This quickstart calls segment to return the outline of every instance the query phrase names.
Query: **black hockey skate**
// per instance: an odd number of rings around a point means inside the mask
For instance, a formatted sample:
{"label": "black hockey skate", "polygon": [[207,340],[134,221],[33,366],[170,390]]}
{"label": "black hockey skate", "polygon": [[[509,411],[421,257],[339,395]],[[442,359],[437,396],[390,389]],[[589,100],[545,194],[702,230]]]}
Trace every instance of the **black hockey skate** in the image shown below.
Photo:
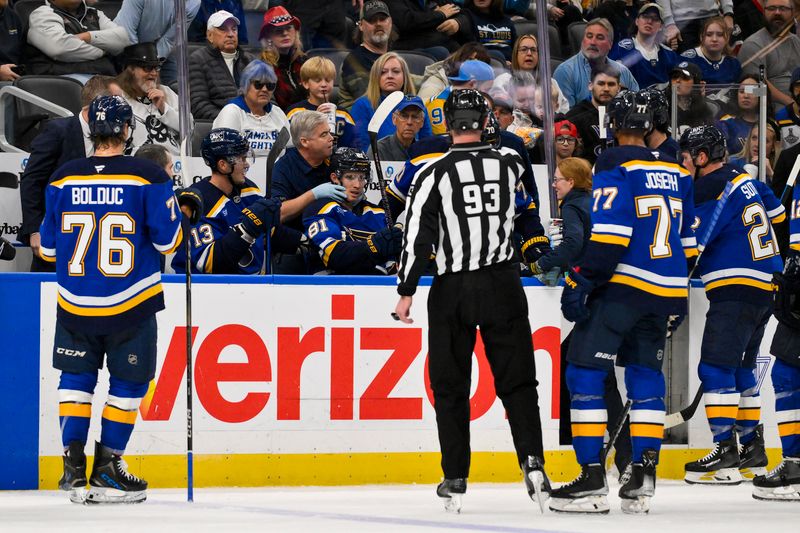
{"label": "black hockey skate", "polygon": [[739,460],[738,447],[734,438],[715,443],[715,446],[709,454],[699,460],[685,464],[685,481],[690,484],[714,484],[735,485],[742,482],[742,476],[739,471]]}
{"label": "black hockey skate", "polygon": [[127,465],[120,455],[116,455],[109,449],[97,442],[95,448],[94,464],[89,482],[90,487],[85,503],[136,503],[143,502],[146,498],[147,482],[127,472]]}
{"label": "black hockey skate", "polygon": [[84,503],[86,496],[86,487],[87,483],[86,470],[86,456],[84,452],[85,443],[77,441],[71,441],[63,457],[64,472],[59,482],[59,490],[68,491],[70,500],[74,503]]}
{"label": "black hockey skate", "polygon": [[455,478],[453,479],[444,479],[437,487],[436,493],[443,501],[446,511],[451,512],[459,513],[462,506],[462,496],[466,493],[467,482],[466,478]]}
{"label": "black hockey skate", "polygon": [[656,482],[656,476],[657,452],[654,450],[644,450],[641,463],[634,463],[630,466],[629,475],[625,483],[620,488],[619,493],[622,511],[629,514],[649,513],[649,501],[654,494]]}
{"label": "black hockey skate", "polygon": [[739,469],[744,481],[751,481],[755,476],[767,474],[766,467],[768,463],[768,459],[765,450],[763,434],[763,424],[759,424],[754,431],[755,436],[751,442],[739,446],[739,452],[740,460]]}
{"label": "black hockey skate", "polygon": [[550,501],[549,506],[552,511],[567,513],[590,513],[607,514],[610,508],[607,500],[608,488],[604,467],[598,463],[588,465],[581,465],[581,473],[575,480],[552,491],[550,495]]}
{"label": "black hockey skate", "polygon": [[526,460],[521,463],[525,484],[530,498],[538,504],[541,512],[544,513],[545,507],[545,501],[550,497],[551,487],[548,478],[544,470],[543,462],[539,457],[533,456],[528,456]]}
{"label": "black hockey skate", "polygon": [[784,457],[782,462],[775,468],[763,476],[756,476],[753,480],[753,498],[760,500],[779,501],[791,501],[800,502],[800,457]]}

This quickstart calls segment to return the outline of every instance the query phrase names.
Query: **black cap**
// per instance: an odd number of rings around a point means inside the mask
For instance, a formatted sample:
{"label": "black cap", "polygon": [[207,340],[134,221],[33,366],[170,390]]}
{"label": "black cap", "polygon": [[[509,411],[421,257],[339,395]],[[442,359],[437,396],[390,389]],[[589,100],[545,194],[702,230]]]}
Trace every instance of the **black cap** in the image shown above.
{"label": "black cap", "polygon": [[148,42],[144,43],[139,43],[128,46],[122,51],[122,59],[125,65],[144,66],[159,66],[164,63],[165,58],[159,58],[157,52],[156,44],[153,42]]}
{"label": "black cap", "polygon": [[368,20],[374,16],[378,14],[383,14],[386,16],[391,16],[389,9],[386,3],[380,0],[370,0],[364,3],[363,19]]}
{"label": "black cap", "polygon": [[670,72],[670,78],[677,74],[688,78],[692,78],[695,83],[702,81],[702,70],[695,64],[690,62],[684,61],[674,66]]}

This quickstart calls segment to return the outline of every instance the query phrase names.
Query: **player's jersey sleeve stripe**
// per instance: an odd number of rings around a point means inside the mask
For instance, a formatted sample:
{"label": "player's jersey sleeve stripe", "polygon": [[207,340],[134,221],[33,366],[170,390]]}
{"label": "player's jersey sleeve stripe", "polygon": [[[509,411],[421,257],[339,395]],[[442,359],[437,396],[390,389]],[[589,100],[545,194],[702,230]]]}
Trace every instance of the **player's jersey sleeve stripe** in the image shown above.
{"label": "player's jersey sleeve stripe", "polygon": [[593,234],[590,238],[591,242],[592,241],[598,242],[606,244],[612,244],[624,246],[629,246],[630,238],[626,237],[622,237],[614,235],[598,234]]}
{"label": "player's jersey sleeve stripe", "polygon": [[708,283],[705,284],[705,290],[708,291],[724,286],[737,285],[744,285],[771,292],[773,287],[771,282],[765,282],[745,277],[733,277],[719,280]]}
{"label": "player's jersey sleeve stripe", "polygon": [[323,244],[323,249],[322,260],[326,267],[329,265],[330,258],[331,254],[334,249],[339,243],[339,241],[332,239],[327,239]]}
{"label": "player's jersey sleeve stripe", "polygon": [[224,207],[228,200],[228,198],[224,196],[221,196],[214,206],[208,211],[207,218],[213,218],[219,215],[219,213]]}
{"label": "player's jersey sleeve stripe", "polygon": [[772,278],[772,274],[753,269],[741,268],[733,268],[731,269],[723,269],[710,272],[702,275],[701,278],[704,283],[711,282],[717,280],[728,278],[739,277],[737,278],[745,277],[763,281],[766,282],[771,282]]}
{"label": "player's jersey sleeve stripe", "polygon": [[115,175],[111,174],[107,175],[99,175],[77,176],[78,175],[67,176],[50,184],[55,187],[62,188],[67,185],[109,185],[109,181],[114,181],[113,185],[130,185],[135,186],[150,185],[150,181],[138,176],[125,174],[119,175]]}
{"label": "player's jersey sleeve stripe", "polygon": [[241,190],[240,195],[242,197],[256,195],[261,195],[261,190],[257,187],[248,187]]}
{"label": "player's jersey sleeve stripe", "polygon": [[329,202],[325,204],[324,204],[318,212],[318,214],[322,215],[323,214],[328,214],[339,205],[335,202]]}
{"label": "player's jersey sleeve stripe", "polygon": [[64,299],[59,292],[58,303],[60,307],[72,314],[82,316],[110,316],[117,315],[129,310],[150,298],[162,292],[162,287],[160,283],[149,288],[127,301],[115,306],[103,307],[82,307],[73,304]]}
{"label": "player's jersey sleeve stripe", "polygon": [[665,287],[674,287],[687,288],[688,279],[684,276],[663,276],[628,264],[620,263],[615,270],[615,273],[634,277]]}
{"label": "player's jersey sleeve stripe", "polygon": [[776,208],[767,212],[767,214],[773,224],[782,223],[786,218],[785,208],[781,205]]}
{"label": "player's jersey sleeve stripe", "polygon": [[686,298],[688,295],[688,288],[667,288],[644,281],[640,279],[621,274],[614,274],[609,281],[611,283],[616,283],[629,286],[657,296],[665,297]]}
{"label": "player's jersey sleeve stripe", "polygon": [[391,182],[387,188],[387,193],[389,194],[398,200],[402,202],[406,202],[406,196],[397,190],[395,183]]}
{"label": "player's jersey sleeve stripe", "polygon": [[627,237],[631,237],[633,231],[633,227],[614,224],[596,223],[592,225],[592,234],[614,234]]}
{"label": "player's jersey sleeve stripe", "polygon": [[682,246],[686,248],[689,247],[695,247],[697,246],[696,237],[692,236],[691,237],[687,237],[681,238],[681,242]]}
{"label": "player's jersey sleeve stripe", "polygon": [[165,245],[161,245],[154,242],[153,245],[158,251],[165,255],[167,255],[175,252],[182,240],[182,229],[179,225],[171,241]]}
{"label": "player's jersey sleeve stripe", "polygon": [[54,262],[56,259],[56,250],[53,248],[46,248],[42,246],[40,249],[40,257],[44,260],[50,262]]}
{"label": "player's jersey sleeve stripe", "polygon": [[354,121],[349,113],[343,110],[337,110],[336,113],[337,118],[341,118],[346,122],[351,125],[355,125]]}
{"label": "player's jersey sleeve stripe", "polygon": [[688,248],[684,248],[685,257],[688,259],[689,258],[695,257],[699,255],[699,252],[697,247],[686,247]]}
{"label": "player's jersey sleeve stripe", "polygon": [[62,286],[58,288],[59,295],[67,302],[80,306],[94,307],[109,306],[113,306],[124,302],[150,287],[159,284],[161,279],[161,272],[156,272],[151,275],[140,280],[123,291],[107,296],[80,296],[72,293]]}
{"label": "player's jersey sleeve stripe", "polygon": [[363,211],[363,213],[372,213],[376,215],[381,215],[385,213],[384,209],[376,207],[374,207],[366,206]]}

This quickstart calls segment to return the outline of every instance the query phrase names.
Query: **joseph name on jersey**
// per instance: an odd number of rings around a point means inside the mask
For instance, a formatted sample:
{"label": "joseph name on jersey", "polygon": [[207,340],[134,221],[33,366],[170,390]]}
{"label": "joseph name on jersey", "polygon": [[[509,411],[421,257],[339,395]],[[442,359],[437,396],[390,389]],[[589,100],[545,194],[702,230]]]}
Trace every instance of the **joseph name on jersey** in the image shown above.
{"label": "joseph name on jersey", "polygon": [[172,188],[172,181],[164,170],[151,162],[123,156],[93,157],[69,162],[55,172],[46,190],[46,214],[41,226],[41,255],[44,260],[57,263],[58,299],[58,320],[66,327],[89,334],[104,334],[129,327],[164,308],[159,255],[172,253],[181,242],[180,213]]}
{"label": "joseph name on jersey", "polygon": [[[242,210],[256,202],[263,195],[257,185],[247,179],[239,192],[229,197],[205,178],[191,186],[202,195],[205,213],[197,225],[192,228],[189,236],[191,251],[192,273],[219,273],[218,267],[222,258],[217,256],[225,253],[224,239],[230,238],[233,245],[240,246],[244,245],[239,237],[231,233],[231,227],[241,222]],[[238,262],[238,274],[259,274],[264,263],[264,238],[257,238],[244,255]],[[185,272],[185,254],[182,246],[176,253],[172,262],[173,269],[177,272]]]}
{"label": "joseph name on jersey", "polygon": [[646,148],[637,146],[621,146],[604,151],[597,160],[593,182],[592,232],[581,267],[581,273],[596,282],[609,281],[601,289],[609,298],[647,309],[657,309],[665,314],[682,314],[686,312],[687,284],[687,258],[697,255],[696,239],[690,223],[695,219],[691,177],[680,165]]}
{"label": "joseph name on jersey", "polygon": [[[771,225],[785,220],[785,210],[768,187],[735,167],[726,164],[721,168],[698,179],[695,185],[696,222],[696,235],[705,246],[698,268],[708,297],[710,301],[737,300],[757,304],[769,304],[772,296],[772,273],[782,270],[782,263]],[[729,196],[711,233],[707,235],[711,220],[728,181],[733,183]]]}

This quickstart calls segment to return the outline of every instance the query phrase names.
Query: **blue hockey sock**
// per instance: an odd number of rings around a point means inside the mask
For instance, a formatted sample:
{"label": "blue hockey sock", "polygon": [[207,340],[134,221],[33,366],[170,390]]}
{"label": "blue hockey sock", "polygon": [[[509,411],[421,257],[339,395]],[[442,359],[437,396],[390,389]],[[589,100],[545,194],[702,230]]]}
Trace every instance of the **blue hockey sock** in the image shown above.
{"label": "blue hockey sock", "polygon": [[570,392],[571,404],[571,425],[574,448],[578,463],[582,465],[599,463],[607,422],[607,412],[604,397],[605,387],[604,383],[607,375],[607,371],[578,366],[569,363],[566,372],[566,380]]}
{"label": "blue hockey sock", "polygon": [[97,373],[76,373],[62,372],[58,388],[59,402],[59,418],[63,445],[66,450],[70,442],[78,441],[86,444],[90,422],[93,393],[97,380]]}
{"label": "blue hockey sock", "polygon": [[778,423],[778,429],[784,457],[800,457],[800,368],[789,365],[776,358],[771,375],[776,400],[775,404],[776,416]]}
{"label": "blue hockey sock", "polygon": [[755,430],[760,421],[761,407],[761,398],[754,368],[737,368],[735,373],[736,387],[740,394],[735,426],[736,431],[739,437],[739,442],[744,445],[752,441],[755,436]]}
{"label": "blue hockey sock", "polygon": [[102,430],[100,443],[121,456],[125,450],[136,420],[139,405],[148,388],[148,383],[136,383],[111,376],[110,380],[109,395],[102,416]]}
{"label": "blue hockey sock", "polygon": [[659,453],[664,431],[665,407],[664,399],[665,389],[663,373],[659,370],[637,365],[628,365],[625,369],[625,381],[628,397],[632,402],[630,413],[630,429],[632,444],[632,462],[641,463],[643,451],[650,449]]}
{"label": "blue hockey sock", "polygon": [[713,437],[713,442],[719,442],[731,439],[733,435],[733,430],[738,412],[740,395],[736,388],[735,368],[722,366],[701,362],[698,368],[698,372],[704,393],[703,397],[706,414]]}

